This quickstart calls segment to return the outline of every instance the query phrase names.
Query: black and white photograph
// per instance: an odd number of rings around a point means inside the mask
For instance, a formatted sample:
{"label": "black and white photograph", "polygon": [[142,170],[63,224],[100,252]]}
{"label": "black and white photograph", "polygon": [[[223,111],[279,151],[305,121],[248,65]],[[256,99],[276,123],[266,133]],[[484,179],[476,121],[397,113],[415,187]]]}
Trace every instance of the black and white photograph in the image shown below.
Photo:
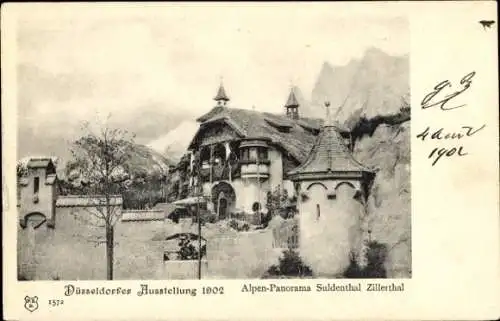
{"label": "black and white photograph", "polygon": [[34,10],[18,17],[16,26],[17,174],[17,277],[18,281],[95,280],[304,279],[412,279],[410,115],[410,26],[406,15],[352,17],[332,11],[317,16],[301,10],[280,11],[262,7],[184,5],[137,12],[126,10],[93,14],[72,9],[45,16]]}

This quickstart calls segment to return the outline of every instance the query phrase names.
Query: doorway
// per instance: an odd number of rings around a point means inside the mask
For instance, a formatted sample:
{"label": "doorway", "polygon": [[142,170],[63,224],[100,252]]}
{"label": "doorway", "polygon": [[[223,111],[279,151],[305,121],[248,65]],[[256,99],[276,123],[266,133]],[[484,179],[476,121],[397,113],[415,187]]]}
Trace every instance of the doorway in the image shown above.
{"label": "doorway", "polygon": [[220,199],[219,197],[218,215],[218,219],[221,220],[228,218],[228,203],[226,198],[225,197],[221,197]]}

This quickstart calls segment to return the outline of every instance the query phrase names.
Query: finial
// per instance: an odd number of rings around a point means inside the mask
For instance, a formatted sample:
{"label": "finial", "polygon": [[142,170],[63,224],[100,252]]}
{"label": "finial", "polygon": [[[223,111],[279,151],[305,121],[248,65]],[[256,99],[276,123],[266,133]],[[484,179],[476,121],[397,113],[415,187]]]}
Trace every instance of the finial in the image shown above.
{"label": "finial", "polygon": [[326,109],[326,113],[325,126],[331,126],[332,124],[332,122],[330,114],[330,103],[327,99],[324,104]]}

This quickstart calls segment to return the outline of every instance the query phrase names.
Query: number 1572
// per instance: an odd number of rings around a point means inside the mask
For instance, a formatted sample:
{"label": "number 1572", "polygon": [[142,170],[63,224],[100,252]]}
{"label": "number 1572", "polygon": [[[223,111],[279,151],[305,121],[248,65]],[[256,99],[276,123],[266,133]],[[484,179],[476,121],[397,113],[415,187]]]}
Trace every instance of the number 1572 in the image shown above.
{"label": "number 1572", "polygon": [[64,301],[60,299],[52,299],[48,301],[49,306],[54,307],[59,306],[64,304]]}

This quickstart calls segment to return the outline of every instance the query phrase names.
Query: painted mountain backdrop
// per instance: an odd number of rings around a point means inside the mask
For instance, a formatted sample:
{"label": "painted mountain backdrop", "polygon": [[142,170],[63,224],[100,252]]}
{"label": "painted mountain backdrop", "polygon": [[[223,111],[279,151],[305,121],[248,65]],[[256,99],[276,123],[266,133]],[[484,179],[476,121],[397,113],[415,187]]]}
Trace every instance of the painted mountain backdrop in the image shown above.
{"label": "painted mountain backdrop", "polygon": [[[328,99],[333,107],[333,114],[340,123],[349,127],[363,116],[369,118],[397,114],[402,105],[402,100],[406,99],[409,103],[409,56],[393,57],[376,48],[369,48],[361,59],[353,59],[345,66],[333,66],[326,61],[322,66],[309,100],[298,87],[294,88],[297,99],[301,105],[299,113],[308,117],[325,118],[324,102]],[[191,139],[198,128],[198,124],[192,119],[181,123],[171,131],[151,141],[148,146],[161,153],[165,154],[170,158],[178,160],[187,147]]]}
{"label": "painted mountain backdrop", "polygon": [[[379,115],[388,115],[398,112],[403,98],[409,94],[409,56],[393,57],[376,48],[372,48],[367,50],[361,59],[354,59],[344,66],[333,66],[325,61],[310,95],[304,95],[300,88],[295,87],[296,96],[301,106],[299,113],[311,117],[323,118],[325,114],[323,104],[325,100],[329,100],[334,108],[333,112],[339,122],[344,124],[356,122],[362,116],[369,118]],[[145,145],[175,163],[182,156],[199,125],[194,119],[200,115],[191,115],[188,110],[173,110],[161,103],[153,103],[136,109],[126,109],[122,113],[114,115],[112,126],[124,129],[136,134],[136,142]],[[22,111],[30,109],[21,107],[30,104],[30,94],[38,92],[32,88],[43,86],[48,75],[41,74],[38,78],[29,77],[18,99],[20,104],[18,128],[18,158],[36,154],[59,157],[63,164],[67,157],[71,141],[77,138],[77,126],[63,126],[61,117],[55,115],[46,122],[40,123]],[[17,69],[20,78],[33,74],[29,69],[36,67],[22,65]],[[48,95],[55,95],[47,90]],[[136,155],[143,155],[142,151]]]}
{"label": "painted mountain backdrop", "polygon": [[360,60],[351,60],[346,66],[332,66],[326,61],[323,65],[311,95],[311,103],[303,109],[305,113],[314,117],[324,117],[324,111],[320,107],[328,99],[333,107],[333,114],[340,123],[344,123],[353,115],[361,115],[365,114],[368,119],[378,115],[385,115],[397,113],[401,105],[401,99],[409,94],[409,61],[408,56],[396,57],[391,56],[375,48],[369,48]]}

